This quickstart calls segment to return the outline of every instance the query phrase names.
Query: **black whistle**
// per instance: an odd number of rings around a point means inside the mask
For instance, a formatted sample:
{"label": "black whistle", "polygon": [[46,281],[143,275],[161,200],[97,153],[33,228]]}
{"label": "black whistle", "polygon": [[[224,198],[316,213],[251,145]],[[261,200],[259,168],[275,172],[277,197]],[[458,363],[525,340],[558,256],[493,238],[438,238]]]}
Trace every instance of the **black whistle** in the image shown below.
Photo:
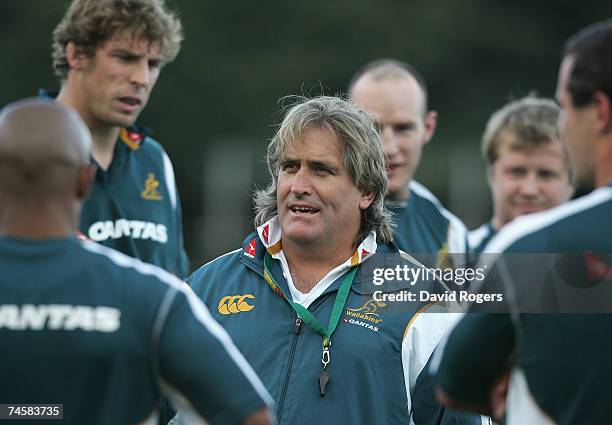
{"label": "black whistle", "polygon": [[322,398],[325,395],[326,391],[326,387],[328,383],[330,380],[330,376],[327,372],[323,371],[322,370],[319,376],[319,380],[320,394]]}

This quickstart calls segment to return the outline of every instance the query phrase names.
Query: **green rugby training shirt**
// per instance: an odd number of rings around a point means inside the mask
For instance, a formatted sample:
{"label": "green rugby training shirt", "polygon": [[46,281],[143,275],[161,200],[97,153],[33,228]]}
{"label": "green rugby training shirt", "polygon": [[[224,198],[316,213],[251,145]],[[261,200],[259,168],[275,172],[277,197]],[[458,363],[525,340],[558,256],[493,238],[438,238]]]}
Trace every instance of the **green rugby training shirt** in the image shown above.
{"label": "green rugby training shirt", "polygon": [[[446,343],[437,372],[438,383],[449,396],[457,401],[474,405],[488,405],[491,388],[501,374],[511,368],[511,377],[506,408],[506,423],[510,425],[531,423],[598,424],[611,422],[609,384],[612,379],[612,318],[609,294],[612,245],[612,185],[595,190],[588,195],[546,211],[517,218],[503,228],[487,247],[487,252],[504,254],[491,260],[484,288],[498,288],[500,283],[512,289],[513,296],[508,302],[511,313],[470,313],[453,329]],[[540,304],[541,311],[525,311],[519,306],[529,306],[533,298],[549,302]],[[527,268],[529,258],[542,266]],[[493,272],[503,270],[503,280]]]}
{"label": "green rugby training shirt", "polygon": [[388,200],[384,203],[386,207],[393,215],[393,220],[397,225],[393,231],[394,243],[402,250],[416,257],[420,262],[429,267],[441,266],[448,263],[457,266],[464,263],[466,259],[465,254],[468,250],[467,237],[467,229],[460,219],[455,216],[443,207],[438,199],[426,188],[421,184],[413,180],[410,184],[410,194],[407,201],[400,203]]}
{"label": "green rugby training shirt", "polygon": [[[161,393],[172,399],[181,412],[191,418],[195,424],[203,423],[202,418],[213,424],[233,425],[272,402],[259,380],[223,330],[183,282],[161,269],[89,241],[82,242],[74,238],[39,240],[0,237],[0,403],[63,404],[63,424],[132,424],[155,418],[155,409]],[[23,421],[18,423],[51,423],[55,421]]]}
{"label": "green rugby training shirt", "polygon": [[159,143],[147,135],[145,131],[137,126],[128,129],[122,128],[114,152],[112,162],[107,170],[98,168],[90,193],[82,209],[80,229],[83,234],[92,240],[144,261],[161,267],[179,277],[184,278],[188,271],[188,260],[183,245],[181,209],[171,161]]}

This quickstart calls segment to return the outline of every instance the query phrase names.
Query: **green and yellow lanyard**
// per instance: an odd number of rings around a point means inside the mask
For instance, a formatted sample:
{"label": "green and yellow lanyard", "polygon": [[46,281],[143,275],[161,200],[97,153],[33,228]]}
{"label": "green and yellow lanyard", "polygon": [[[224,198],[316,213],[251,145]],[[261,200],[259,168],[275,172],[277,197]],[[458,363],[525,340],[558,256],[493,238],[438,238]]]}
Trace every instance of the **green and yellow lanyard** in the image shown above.
{"label": "green and yellow lanyard", "polygon": [[270,271],[269,265],[272,260],[270,253],[266,252],[264,259],[264,278],[270,288],[288,303],[294,310],[300,319],[310,327],[315,332],[323,338],[322,347],[322,369],[319,376],[319,387],[321,396],[325,396],[325,388],[330,380],[330,376],[326,370],[330,360],[331,337],[338,324],[346,303],[351,285],[357,270],[358,266],[353,267],[345,276],[342,281],[336,296],[327,328],[325,328],[313,314],[308,309],[297,303],[293,302],[291,298],[286,296],[275,280]]}

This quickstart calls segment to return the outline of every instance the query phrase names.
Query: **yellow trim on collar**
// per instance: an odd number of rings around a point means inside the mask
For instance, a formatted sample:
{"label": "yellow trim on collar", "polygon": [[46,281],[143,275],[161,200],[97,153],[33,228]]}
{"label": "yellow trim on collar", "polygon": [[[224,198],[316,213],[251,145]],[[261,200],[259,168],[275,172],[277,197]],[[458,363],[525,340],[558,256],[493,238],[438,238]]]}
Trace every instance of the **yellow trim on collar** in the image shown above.
{"label": "yellow trim on collar", "polygon": [[140,142],[144,136],[140,136],[142,137],[137,141],[135,141],[130,137],[126,128],[122,127],[120,130],[119,135],[120,140],[124,143],[132,150],[136,150],[140,148]]}
{"label": "yellow trim on collar", "polygon": [[268,252],[272,255],[274,255],[280,252],[282,248],[282,244],[280,239],[278,242],[268,248],[267,247]]}

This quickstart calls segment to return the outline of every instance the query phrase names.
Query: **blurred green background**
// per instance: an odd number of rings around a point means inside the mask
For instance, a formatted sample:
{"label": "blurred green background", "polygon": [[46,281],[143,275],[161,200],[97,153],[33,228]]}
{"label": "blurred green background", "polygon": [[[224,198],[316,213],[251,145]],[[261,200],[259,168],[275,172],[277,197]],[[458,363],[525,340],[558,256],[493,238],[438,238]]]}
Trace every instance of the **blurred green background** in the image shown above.
{"label": "blurred green background", "polygon": [[[472,229],[490,217],[490,200],[479,150],[480,135],[490,114],[511,98],[521,97],[534,89],[541,96],[553,97],[561,48],[564,40],[586,24],[612,16],[612,1],[497,0],[426,0],[247,1],[175,0],[168,3],[182,15],[186,36],[179,58],[165,68],[150,101],[139,122],[154,129],[154,136],[165,146],[174,164],[183,207],[185,242],[193,268],[239,245],[252,226],[251,196],[254,186],[264,186],[268,180],[264,159],[266,145],[281,117],[278,98],[290,94],[333,94],[346,92],[346,84],[356,69],[374,58],[392,57],[411,62],[428,81],[432,108],[439,112],[438,130],[432,142],[426,146],[417,179],[428,187]],[[69,2],[64,0],[0,0],[1,104],[36,94],[38,88],[57,89],[58,85],[52,74],[50,54],[51,34]]]}

